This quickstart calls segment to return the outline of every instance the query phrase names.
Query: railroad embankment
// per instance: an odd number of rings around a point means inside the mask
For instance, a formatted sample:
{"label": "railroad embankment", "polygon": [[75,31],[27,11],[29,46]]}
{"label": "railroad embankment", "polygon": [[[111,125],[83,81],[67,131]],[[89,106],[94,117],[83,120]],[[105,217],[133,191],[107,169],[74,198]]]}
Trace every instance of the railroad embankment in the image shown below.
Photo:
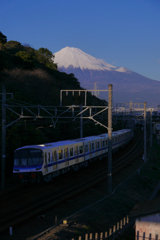
{"label": "railroad embankment", "polygon": [[[153,148],[147,147],[147,161],[145,164],[141,156],[137,158],[122,170],[113,176],[113,185],[114,193],[108,196],[107,189],[108,188],[107,179],[99,183],[92,188],[85,191],[80,195],[72,198],[53,209],[43,215],[43,218],[36,218],[25,224],[25,226],[20,226],[19,228],[13,229],[13,236],[11,237],[13,240],[24,239],[35,239],[35,236],[53,226],[54,226],[56,216],[57,221],[67,219],[67,226],[59,225],[45,232],[43,236],[36,238],[41,240],[44,239],[78,239],[78,236],[85,236],[86,233],[106,232],[120,221],[124,217],[128,215],[135,204],[139,202],[145,201],[150,199],[160,181],[160,149],[156,139],[153,139]],[[133,224],[120,234],[117,239],[125,239],[130,240],[134,239],[134,231]],[[7,233],[0,239],[8,239],[9,235]],[[160,190],[156,195],[160,197]]]}

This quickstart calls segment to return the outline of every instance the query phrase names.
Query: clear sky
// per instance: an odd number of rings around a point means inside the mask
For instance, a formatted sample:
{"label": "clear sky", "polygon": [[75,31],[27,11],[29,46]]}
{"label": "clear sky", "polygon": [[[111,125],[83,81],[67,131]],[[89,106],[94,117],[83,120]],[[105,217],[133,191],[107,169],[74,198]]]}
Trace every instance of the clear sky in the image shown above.
{"label": "clear sky", "polygon": [[160,81],[160,0],[72,0],[0,0],[0,31],[7,36],[7,40],[16,40],[23,44],[27,44],[36,49],[42,47],[47,48],[54,53],[67,46],[78,48],[94,57],[102,59],[108,63],[118,67],[125,67],[152,79]]}

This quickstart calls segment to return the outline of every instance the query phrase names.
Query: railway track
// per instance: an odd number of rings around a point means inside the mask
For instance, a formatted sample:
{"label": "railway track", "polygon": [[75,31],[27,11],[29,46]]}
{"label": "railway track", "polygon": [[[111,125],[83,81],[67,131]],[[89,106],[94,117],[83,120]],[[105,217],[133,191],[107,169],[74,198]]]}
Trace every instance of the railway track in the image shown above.
{"label": "railway track", "polygon": [[128,163],[132,161],[133,161],[135,155],[136,156],[138,155],[136,154],[141,154],[143,149],[143,135],[141,134],[137,142],[131,149],[131,150],[115,161],[113,162],[112,169],[114,170],[114,174],[117,170],[118,171],[124,167],[122,166],[124,166]]}
{"label": "railway track", "polygon": [[[42,214],[45,211],[59,203],[64,201],[76,195],[99,182],[105,179],[108,175],[108,171],[107,166],[99,170],[90,174],[86,177],[81,178],[80,181],[77,181],[71,184],[51,193],[47,194],[46,195],[42,197],[42,196],[35,200],[29,202],[29,203],[16,207],[13,209],[9,210],[3,214],[0,215],[0,232],[7,230],[10,226],[15,226],[27,220],[32,217]],[[142,149],[142,135],[141,135],[138,140],[136,144],[135,143],[131,150],[122,157],[118,159],[113,162],[112,170],[114,175],[117,171],[119,171],[127,164],[132,161],[141,153]]]}

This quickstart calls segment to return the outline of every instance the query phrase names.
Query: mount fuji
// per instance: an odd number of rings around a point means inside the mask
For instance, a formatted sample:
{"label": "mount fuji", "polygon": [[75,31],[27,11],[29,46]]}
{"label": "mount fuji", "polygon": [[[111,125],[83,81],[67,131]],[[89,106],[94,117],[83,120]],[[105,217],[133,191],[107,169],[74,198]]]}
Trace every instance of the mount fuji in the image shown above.
{"label": "mount fuji", "polygon": [[[54,62],[57,63],[58,69],[60,71],[68,73],[68,74],[73,73],[80,83],[83,88],[90,89],[94,89],[95,81],[97,85],[97,89],[101,90],[108,89],[108,84],[113,84],[113,103],[129,103],[132,99],[132,102],[136,103],[140,103],[147,102],[147,106],[152,106],[156,107],[160,102],[159,93],[160,95],[160,81],[153,80],[143,76],[128,69],[124,67],[117,67],[107,63],[104,60],[98,59],[88,54],[77,48],[70,47],[66,47],[53,54],[55,55]],[[99,97],[108,100],[107,94],[101,93]]]}

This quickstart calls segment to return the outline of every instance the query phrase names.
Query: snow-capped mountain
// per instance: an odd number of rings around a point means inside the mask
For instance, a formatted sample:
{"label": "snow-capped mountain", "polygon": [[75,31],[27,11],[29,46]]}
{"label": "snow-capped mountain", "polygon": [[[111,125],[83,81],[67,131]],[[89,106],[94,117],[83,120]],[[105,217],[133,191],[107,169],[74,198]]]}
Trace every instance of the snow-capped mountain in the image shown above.
{"label": "snow-capped mountain", "polygon": [[118,68],[112,65],[107,63],[103,60],[95,58],[88,54],[77,48],[70,47],[66,47],[62,49],[54,54],[55,57],[54,62],[58,64],[58,67],[59,69],[64,68],[66,69],[71,67],[72,65],[72,68],[79,68],[82,70],[86,69],[102,71],[109,70],[113,70],[121,72],[125,72],[129,71],[128,69],[121,67],[122,68]]}
{"label": "snow-capped mountain", "polygon": [[[55,55],[54,62],[57,63],[59,70],[68,73],[73,73],[80,83],[83,88],[90,89],[94,89],[94,83],[97,82],[98,89],[108,89],[108,84],[113,84],[113,99],[114,103],[129,103],[131,99],[133,103],[142,103],[146,101],[148,105],[157,106],[155,105],[160,104],[160,100],[159,96],[160,92],[160,81],[152,80],[148,78],[134,72],[124,67],[117,67],[107,63],[103,60],[93,57],[77,48],[70,47],[66,47],[53,54]],[[107,99],[107,94],[103,93],[98,97]]]}

